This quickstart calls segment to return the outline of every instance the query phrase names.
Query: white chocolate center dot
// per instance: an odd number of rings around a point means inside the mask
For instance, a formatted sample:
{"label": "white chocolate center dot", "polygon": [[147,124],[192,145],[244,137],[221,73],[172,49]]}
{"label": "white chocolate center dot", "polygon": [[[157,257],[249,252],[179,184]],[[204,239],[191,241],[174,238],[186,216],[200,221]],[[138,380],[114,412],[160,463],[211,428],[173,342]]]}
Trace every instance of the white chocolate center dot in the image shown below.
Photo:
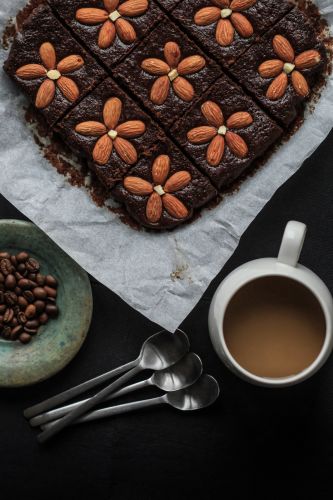
{"label": "white chocolate center dot", "polygon": [[295,65],[291,63],[285,63],[283,69],[286,74],[290,74],[295,68]]}
{"label": "white chocolate center dot", "polygon": [[121,14],[116,10],[114,11],[109,14],[109,19],[113,22],[115,22],[120,16],[121,18]]}
{"label": "white chocolate center dot", "polygon": [[218,130],[218,134],[223,136],[225,135],[227,131],[227,127],[223,125],[221,126],[220,126]]}
{"label": "white chocolate center dot", "polygon": [[56,69],[52,69],[52,70],[47,71],[47,77],[52,80],[56,80],[60,78],[61,77],[61,73],[57,70]]}
{"label": "white chocolate center dot", "polygon": [[111,130],[108,132],[108,136],[112,139],[114,140],[117,136],[118,135],[117,131],[113,130]]}
{"label": "white chocolate center dot", "polygon": [[171,82],[176,79],[179,75],[176,69],[172,69],[168,74],[168,76]]}
{"label": "white chocolate center dot", "polygon": [[165,194],[165,191],[164,191],[162,186],[160,185],[158,185],[154,187],[154,190],[161,196]]}
{"label": "white chocolate center dot", "polygon": [[230,8],[226,8],[221,10],[221,18],[224,19],[230,17],[232,13],[232,10]]}

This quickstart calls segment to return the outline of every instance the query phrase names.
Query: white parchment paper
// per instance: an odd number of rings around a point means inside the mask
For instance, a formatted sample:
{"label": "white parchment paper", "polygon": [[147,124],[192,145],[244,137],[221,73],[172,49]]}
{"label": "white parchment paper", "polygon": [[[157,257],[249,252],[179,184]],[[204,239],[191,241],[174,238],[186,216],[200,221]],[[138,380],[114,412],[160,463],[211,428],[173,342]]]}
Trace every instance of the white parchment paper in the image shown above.
{"label": "white parchment paper", "polygon": [[[136,231],[121,223],[116,215],[97,207],[84,189],[72,187],[41,155],[25,122],[23,107],[26,103],[25,99],[0,69],[0,193],[49,235],[52,239],[93,276],[124,299],[130,305],[150,319],[165,328],[174,331],[196,304],[210,283],[234,251],[243,232],[281,184],[287,180],[315,150],[325,138],[333,126],[333,76],[329,81],[315,109],[295,136],[277,152],[257,174],[244,182],[238,193],[227,196],[216,209],[203,211],[201,217],[192,224],[168,233],[156,234]],[[25,5],[26,0],[2,0],[0,6],[0,25],[1,32],[9,17]],[[332,31],[333,21],[333,0],[317,0],[317,4],[328,20]],[[7,57],[8,51],[0,50],[0,66]],[[173,277],[176,271],[178,278]]]}

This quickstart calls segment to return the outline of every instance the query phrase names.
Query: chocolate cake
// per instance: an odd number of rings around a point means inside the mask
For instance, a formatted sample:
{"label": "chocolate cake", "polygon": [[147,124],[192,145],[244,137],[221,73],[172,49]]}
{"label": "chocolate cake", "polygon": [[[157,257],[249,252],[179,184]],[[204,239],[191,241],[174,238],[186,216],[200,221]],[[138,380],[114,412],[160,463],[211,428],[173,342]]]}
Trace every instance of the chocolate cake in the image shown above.
{"label": "chocolate cake", "polygon": [[327,67],[327,57],[314,20],[288,0],[46,0],[33,10],[16,35],[4,69],[44,116],[51,130],[59,133],[65,143],[86,163],[113,198],[123,204],[129,215],[143,226],[154,229],[170,229],[192,218],[196,211],[222,192],[242,174],[268,153],[301,114],[317,83],[321,81]]}

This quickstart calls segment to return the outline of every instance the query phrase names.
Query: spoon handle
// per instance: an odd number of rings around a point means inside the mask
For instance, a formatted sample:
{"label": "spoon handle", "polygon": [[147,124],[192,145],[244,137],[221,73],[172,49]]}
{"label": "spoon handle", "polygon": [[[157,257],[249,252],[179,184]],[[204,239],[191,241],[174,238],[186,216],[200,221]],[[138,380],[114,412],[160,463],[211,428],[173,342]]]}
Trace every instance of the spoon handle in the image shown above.
{"label": "spoon handle", "polygon": [[[146,408],[166,403],[164,396],[159,396],[159,397],[128,403],[106,408],[100,409],[87,414],[80,418],[74,422],[76,424],[104,418],[117,415],[128,412]],[[57,424],[58,420],[42,425],[42,430],[50,429]]]}
{"label": "spoon handle", "polygon": [[131,369],[137,365],[138,359],[135,360],[96,377],[67,390],[26,409],[23,414],[27,418],[31,418],[59,405],[81,394],[86,391],[91,389],[106,381]]}
{"label": "spoon handle", "polygon": [[[71,410],[77,407],[91,398],[87,398],[87,399],[76,402],[38,415],[32,418],[29,422],[32,427],[40,426],[48,422],[56,420],[65,415]],[[151,385],[150,380],[151,379],[147,379],[124,387],[108,396],[104,401],[108,401],[121,396],[129,393],[133,391],[141,389]]]}
{"label": "spoon handle", "polygon": [[93,397],[81,404],[59,420],[51,427],[38,435],[37,439],[39,443],[44,443],[63,429],[92,409],[107,398],[107,396],[123,385],[135,375],[143,369],[138,364],[128,372],[120,377],[114,382],[107,386],[96,394]]}

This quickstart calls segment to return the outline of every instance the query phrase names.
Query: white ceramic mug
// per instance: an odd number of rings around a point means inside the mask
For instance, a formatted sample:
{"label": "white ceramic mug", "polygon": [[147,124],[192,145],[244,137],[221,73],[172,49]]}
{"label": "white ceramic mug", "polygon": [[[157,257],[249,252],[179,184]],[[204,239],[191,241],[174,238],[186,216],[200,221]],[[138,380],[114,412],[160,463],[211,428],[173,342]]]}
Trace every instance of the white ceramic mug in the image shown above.
{"label": "white ceramic mug", "polygon": [[[247,381],[258,385],[272,387],[283,387],[293,385],[301,382],[313,375],[326,361],[333,349],[333,335],[332,331],[333,309],[333,299],[328,289],[321,279],[309,269],[299,264],[298,261],[305,237],[306,227],[302,222],[290,221],[286,226],[279,253],[278,258],[265,258],[251,261],[241,266],[228,275],[218,288],[212,300],[209,313],[209,331],[214,348],[221,359],[235,374]],[[223,329],[224,315],[231,299],[239,289],[249,282],[255,279],[269,276],[277,276],[292,279],[307,287],[313,294],[320,304],[326,320],[326,336],[321,350],[315,361],[308,367],[295,375],[278,378],[261,377],[251,373],[238,364],[229,351],[224,338]]]}

